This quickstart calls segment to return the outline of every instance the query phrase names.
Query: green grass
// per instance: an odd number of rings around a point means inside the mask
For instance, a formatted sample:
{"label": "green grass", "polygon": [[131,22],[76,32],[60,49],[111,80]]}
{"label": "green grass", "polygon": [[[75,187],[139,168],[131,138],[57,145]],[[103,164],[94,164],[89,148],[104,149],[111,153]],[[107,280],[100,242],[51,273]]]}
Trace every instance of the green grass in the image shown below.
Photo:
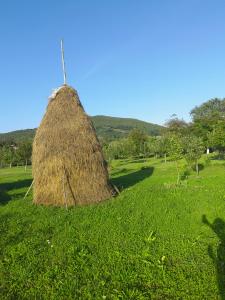
{"label": "green grass", "polygon": [[[111,170],[113,181],[122,191],[118,197],[97,205],[68,209],[32,205],[32,194],[23,200],[24,195],[31,182],[31,170],[25,172],[23,168],[0,169],[0,299],[202,299],[225,299],[225,190],[225,161],[213,161],[201,171],[199,179],[192,173],[179,187],[175,185],[176,175],[174,164],[170,162],[165,164],[158,160],[115,161]],[[203,220],[205,214],[210,224]]]}

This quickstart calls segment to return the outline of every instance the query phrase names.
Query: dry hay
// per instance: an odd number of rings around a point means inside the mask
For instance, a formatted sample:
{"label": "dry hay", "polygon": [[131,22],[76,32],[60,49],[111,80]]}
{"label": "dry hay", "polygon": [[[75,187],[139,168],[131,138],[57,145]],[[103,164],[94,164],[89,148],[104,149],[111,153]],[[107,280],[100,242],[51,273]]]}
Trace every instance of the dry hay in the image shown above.
{"label": "dry hay", "polygon": [[64,206],[84,205],[90,203],[96,203],[111,197],[113,189],[109,182],[106,163],[103,157],[102,150],[90,118],[85,113],[76,91],[71,87],[64,85],[53,93],[51,97],[44,117],[36,133],[33,145],[32,163],[33,165],[34,190],[34,203],[47,205]]}

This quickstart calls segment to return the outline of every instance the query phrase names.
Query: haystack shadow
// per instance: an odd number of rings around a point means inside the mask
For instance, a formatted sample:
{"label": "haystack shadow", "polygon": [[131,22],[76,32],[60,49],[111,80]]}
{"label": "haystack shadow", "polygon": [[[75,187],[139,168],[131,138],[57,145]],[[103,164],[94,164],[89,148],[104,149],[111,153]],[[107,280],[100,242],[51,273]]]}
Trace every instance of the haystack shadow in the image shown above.
{"label": "haystack shadow", "polygon": [[153,174],[154,168],[152,167],[146,167],[134,172],[124,175],[117,177],[112,179],[112,183],[117,186],[120,190],[123,189],[125,189],[134,185],[141,181],[142,181]]}
{"label": "haystack shadow", "polygon": [[0,205],[4,205],[8,203],[12,198],[19,198],[16,196],[21,196],[26,193],[17,192],[19,193],[13,193],[13,195],[10,195],[8,192],[13,189],[15,189],[15,190],[27,187],[28,189],[31,184],[32,180],[33,179],[23,179],[25,180],[20,180],[13,182],[1,183],[0,186]]}
{"label": "haystack shadow", "polygon": [[216,218],[213,222],[214,223],[210,223],[205,215],[203,215],[202,218],[202,222],[207,225],[212,229],[219,239],[219,243],[218,247],[216,251],[217,252],[213,251],[212,245],[208,245],[208,253],[210,257],[213,261],[216,269],[217,274],[217,278],[218,288],[220,293],[221,299],[225,300],[225,222],[224,220],[220,218]]}

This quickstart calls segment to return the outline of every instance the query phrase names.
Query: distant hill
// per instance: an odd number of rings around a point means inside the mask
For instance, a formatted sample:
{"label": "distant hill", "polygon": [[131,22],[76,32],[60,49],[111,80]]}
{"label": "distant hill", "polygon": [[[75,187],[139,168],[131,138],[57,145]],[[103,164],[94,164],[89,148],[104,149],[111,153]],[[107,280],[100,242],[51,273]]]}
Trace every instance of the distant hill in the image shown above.
{"label": "distant hill", "polygon": [[98,136],[109,140],[112,140],[127,136],[130,131],[135,128],[138,128],[144,131],[149,135],[160,135],[160,133],[163,128],[162,126],[142,121],[135,119],[127,118],[123,118],[104,116],[93,116],[92,120],[96,129]]}
{"label": "distant hill", "polygon": [[[153,136],[160,135],[160,133],[163,128],[162,126],[142,121],[135,119],[127,118],[123,118],[104,116],[95,116],[91,117],[98,136],[101,139],[105,140],[110,141],[124,137],[126,137],[131,130],[135,128],[138,128],[144,131],[148,134]],[[16,143],[21,142],[25,140],[32,140],[34,137],[36,129],[27,129],[23,130],[19,130],[6,133],[0,133],[0,142],[7,142],[11,141]]]}

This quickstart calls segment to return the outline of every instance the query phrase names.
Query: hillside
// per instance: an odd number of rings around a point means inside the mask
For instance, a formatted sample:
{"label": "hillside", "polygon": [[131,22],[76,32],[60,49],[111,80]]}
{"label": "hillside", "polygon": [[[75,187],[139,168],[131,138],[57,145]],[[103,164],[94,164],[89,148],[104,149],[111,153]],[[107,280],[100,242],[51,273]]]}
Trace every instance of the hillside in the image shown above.
{"label": "hillside", "polygon": [[[105,140],[109,141],[127,136],[130,130],[134,128],[138,128],[144,131],[150,135],[159,135],[162,128],[162,126],[146,122],[135,119],[125,118],[121,118],[105,116],[93,116],[92,119],[97,132],[98,137]],[[34,136],[36,129],[28,129],[24,130],[19,130],[6,133],[0,133],[0,143],[5,141],[20,142],[26,140],[32,140]]]}

